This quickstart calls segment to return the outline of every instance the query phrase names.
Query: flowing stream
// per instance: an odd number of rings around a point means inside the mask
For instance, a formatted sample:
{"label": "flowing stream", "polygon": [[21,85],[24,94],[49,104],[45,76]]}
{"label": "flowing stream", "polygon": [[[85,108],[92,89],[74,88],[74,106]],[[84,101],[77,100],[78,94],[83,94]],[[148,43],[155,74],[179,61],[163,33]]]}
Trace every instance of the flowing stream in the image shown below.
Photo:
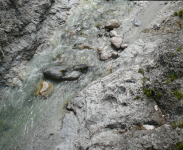
{"label": "flowing stream", "polygon": [[[107,42],[108,34],[105,30],[99,27],[104,25],[107,20],[114,18],[121,21],[126,17],[128,17],[129,12],[134,8],[133,2],[130,2],[119,0],[113,2],[109,2],[102,0],[92,1],[94,0],[89,0],[81,3],[79,7],[68,19],[64,26],[57,30],[54,35],[50,40],[51,48],[44,49],[36,54],[32,60],[26,63],[26,69],[21,72],[24,76],[21,82],[11,88],[5,89],[4,95],[0,102],[0,149],[4,150],[7,149],[27,149],[25,150],[38,149],[34,147],[42,143],[37,140],[41,134],[45,132],[49,134],[60,129],[61,122],[61,118],[64,113],[64,105],[81,90],[90,83],[111,73],[111,69],[113,60],[100,61],[97,49]],[[84,74],[76,81],[55,82],[43,78],[43,70],[50,66],[58,65],[72,67],[79,64],[87,64],[89,67],[88,72]],[[54,87],[54,92],[47,98],[36,97],[35,94],[36,85],[42,80],[50,82]],[[89,48],[82,47],[85,43]],[[59,62],[61,58],[64,59],[62,63]],[[99,37],[99,33],[104,35]],[[108,45],[110,48],[110,44],[108,41]]]}

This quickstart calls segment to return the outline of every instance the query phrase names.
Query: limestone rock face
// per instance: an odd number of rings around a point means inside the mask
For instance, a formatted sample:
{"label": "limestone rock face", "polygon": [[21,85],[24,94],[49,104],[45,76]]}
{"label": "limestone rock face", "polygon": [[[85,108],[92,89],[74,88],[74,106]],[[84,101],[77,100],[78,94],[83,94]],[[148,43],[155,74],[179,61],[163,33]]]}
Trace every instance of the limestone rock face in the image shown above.
{"label": "limestone rock face", "polygon": [[40,81],[37,86],[36,89],[36,96],[40,95],[46,97],[50,95],[53,91],[53,87],[52,84],[49,83],[44,81]]}
{"label": "limestone rock face", "polygon": [[[56,149],[64,147],[67,150],[81,149],[96,150],[109,150],[113,149],[118,150],[125,149],[132,150],[143,149],[141,150],[154,149],[174,149],[176,144],[183,141],[183,128],[179,126],[179,124],[174,125],[177,119],[182,123],[183,112],[182,97],[180,93],[183,93],[183,68],[179,66],[183,64],[182,56],[183,57],[182,49],[174,45],[182,45],[183,43],[179,36],[183,34],[183,30],[180,30],[173,34],[161,34],[165,32],[159,29],[160,32],[153,36],[149,33],[140,35],[139,39],[134,42],[121,52],[119,57],[113,61],[112,74],[93,82],[75,96],[66,106],[69,113],[64,116],[61,133],[65,133],[68,131],[72,131],[67,134],[67,138],[63,137],[61,143]],[[170,27],[170,23],[174,23],[178,21],[170,14],[169,18],[170,22],[166,22],[161,26],[166,27]],[[98,49],[100,53],[104,50]],[[171,76],[175,77],[173,80]]]}
{"label": "limestone rock face", "polygon": [[120,49],[121,45],[123,41],[120,37],[114,37],[110,39],[112,46],[113,44],[115,48]]}
{"label": "limestone rock face", "polygon": [[120,25],[117,20],[113,19],[112,19],[108,21],[107,21],[105,25],[106,30],[107,29],[111,29],[112,30],[114,28],[118,28]]}

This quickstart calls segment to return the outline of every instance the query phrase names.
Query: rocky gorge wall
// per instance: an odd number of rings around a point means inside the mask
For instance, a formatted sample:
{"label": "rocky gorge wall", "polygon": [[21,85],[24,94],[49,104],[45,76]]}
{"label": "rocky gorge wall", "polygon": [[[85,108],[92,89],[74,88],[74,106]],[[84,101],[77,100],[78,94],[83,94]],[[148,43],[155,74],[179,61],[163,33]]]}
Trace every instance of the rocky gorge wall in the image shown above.
{"label": "rocky gorge wall", "polygon": [[13,80],[17,77],[19,71],[22,69],[20,64],[24,62],[24,61],[28,61],[34,56],[35,52],[41,51],[44,49],[49,47],[49,41],[55,30],[63,24],[74,9],[78,4],[78,0],[69,0],[71,1],[63,0],[41,0],[43,1],[35,0],[31,1],[27,0],[2,0],[0,3],[0,74],[1,78],[0,85],[3,86],[8,85],[12,85]]}

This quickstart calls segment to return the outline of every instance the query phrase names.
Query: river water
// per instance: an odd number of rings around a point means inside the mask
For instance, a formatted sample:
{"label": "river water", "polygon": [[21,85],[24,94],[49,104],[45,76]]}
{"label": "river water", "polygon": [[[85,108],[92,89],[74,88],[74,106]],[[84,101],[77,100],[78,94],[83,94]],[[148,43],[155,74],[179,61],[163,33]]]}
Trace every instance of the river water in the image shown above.
{"label": "river water", "polygon": [[[113,59],[105,61],[99,60],[99,55],[97,49],[98,48],[106,44],[107,48],[111,48],[109,40],[108,33],[102,28],[107,20],[115,18],[121,23],[128,17],[134,8],[133,2],[117,0],[114,2],[108,2],[104,0],[90,0],[82,2],[75,11],[68,19],[64,26],[56,31],[53,37],[50,37],[51,48],[42,49],[42,51],[37,53],[32,60],[26,63],[25,69],[21,72],[23,75],[22,81],[10,88],[5,89],[4,95],[0,102],[0,149],[5,150],[9,149],[14,150],[20,150],[18,149],[27,150],[38,149],[38,145],[43,144],[39,138],[39,136],[43,133],[51,135],[54,130],[58,131],[61,124],[61,119],[65,111],[64,107],[70,99],[74,97],[81,90],[90,83],[111,73],[111,68],[113,64]],[[84,74],[76,81],[72,81],[56,82],[45,79],[44,78],[42,73],[44,69],[50,66],[58,65],[71,67],[80,64],[87,64],[89,67],[88,72]],[[36,85],[42,80],[50,82],[54,87],[54,92],[47,98],[36,97],[35,94]],[[125,33],[127,29],[118,28],[119,32]],[[82,44],[87,44],[90,48],[82,48]],[[62,63],[59,63],[60,58],[64,59]],[[79,44],[80,48],[77,47]]]}

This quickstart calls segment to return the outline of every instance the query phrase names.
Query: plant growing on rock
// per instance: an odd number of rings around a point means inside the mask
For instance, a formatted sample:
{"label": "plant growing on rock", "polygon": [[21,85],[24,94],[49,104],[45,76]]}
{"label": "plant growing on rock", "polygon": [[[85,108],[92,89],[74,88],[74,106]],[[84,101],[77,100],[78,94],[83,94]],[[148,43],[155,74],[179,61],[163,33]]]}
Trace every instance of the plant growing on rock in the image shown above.
{"label": "plant growing on rock", "polygon": [[160,98],[162,95],[162,93],[158,91],[153,89],[154,88],[149,89],[143,88],[143,91],[145,95],[149,98],[154,98],[152,99]]}
{"label": "plant growing on rock", "polygon": [[176,12],[174,12],[174,16],[177,16],[179,14]]}
{"label": "plant growing on rock", "polygon": [[177,51],[181,51],[182,47],[181,45],[178,49],[177,47]]}
{"label": "plant growing on rock", "polygon": [[177,143],[174,149],[175,150],[183,150],[183,142],[179,143]]}
{"label": "plant growing on rock", "polygon": [[181,10],[179,10],[178,15],[179,17],[183,17],[182,16],[183,11]]}
{"label": "plant growing on rock", "polygon": [[174,96],[175,95],[178,100],[180,100],[183,96],[183,94],[179,91],[181,90],[176,90],[178,91],[173,91]]}
{"label": "plant growing on rock", "polygon": [[138,73],[142,73],[140,74],[144,75],[144,71],[141,67],[138,72]]}

